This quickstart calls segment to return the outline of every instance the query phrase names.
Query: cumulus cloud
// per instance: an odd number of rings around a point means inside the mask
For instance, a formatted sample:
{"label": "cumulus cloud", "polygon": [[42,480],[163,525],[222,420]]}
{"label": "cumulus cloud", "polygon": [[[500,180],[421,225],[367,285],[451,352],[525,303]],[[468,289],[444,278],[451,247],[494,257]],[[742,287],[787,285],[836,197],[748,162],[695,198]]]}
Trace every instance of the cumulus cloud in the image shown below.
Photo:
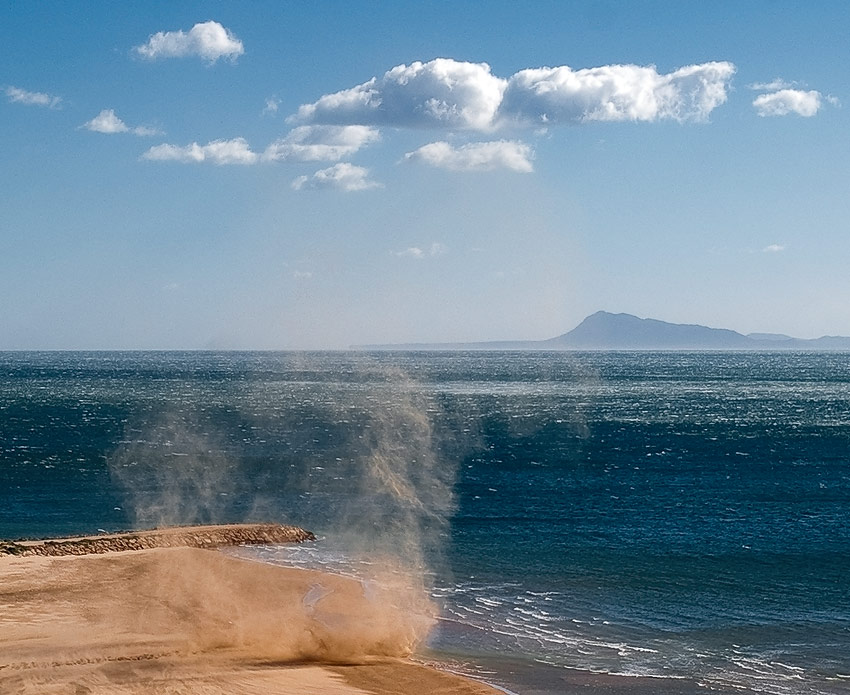
{"label": "cumulus cloud", "polygon": [[293,129],[287,136],[272,143],[263,154],[263,158],[268,161],[294,160],[299,161],[336,161],[354,154],[361,148],[378,140],[379,136],[377,129],[366,126],[300,126]]}
{"label": "cumulus cloud", "polygon": [[510,77],[500,109],[500,117],[512,121],[537,125],[542,124],[599,121],[655,121],[663,119],[681,121],[706,121],[712,111],[726,101],[728,84],[735,71],[734,64],[727,62],[711,62],[687,66],[666,74],[659,74],[654,66],[612,65],[573,71],[569,66],[523,70]]}
{"label": "cumulus cloud", "polygon": [[62,101],[61,97],[49,95],[45,93],[28,91],[14,86],[7,86],[5,91],[8,101],[12,103],[18,103],[26,105],[32,105],[56,109],[60,107]]}
{"label": "cumulus cloud", "polygon": [[613,65],[577,70],[567,66],[525,69],[506,79],[493,75],[487,63],[471,63],[442,58],[425,63],[417,62],[392,68],[383,75],[351,88],[323,96],[313,103],[302,105],[289,121],[312,124],[350,124],[403,127],[421,127],[488,131],[505,124],[531,125],[601,121],[654,121],[664,119],[683,121],[706,121],[712,110],[726,101],[728,85],[736,67],[730,62],[715,62],[686,66],[667,74],[659,74],[654,66]]}
{"label": "cumulus cloud", "polygon": [[83,127],[91,131],[106,134],[124,133],[129,132],[141,136],[150,136],[160,134],[158,130],[144,126],[134,127],[132,128],[126,125],[115,113],[113,109],[103,109],[97,116],[83,124]]}
{"label": "cumulus cloud", "polygon": [[442,255],[448,250],[446,246],[438,242],[434,242],[428,247],[410,247],[404,250],[391,252],[393,256],[420,259]]}
{"label": "cumulus cloud", "polygon": [[84,127],[92,131],[109,134],[128,132],[129,128],[115,113],[113,109],[104,109],[95,117],[91,120],[85,123]]}
{"label": "cumulus cloud", "polygon": [[762,248],[763,252],[770,253],[776,253],[781,252],[785,250],[785,246],[777,244],[772,244]]}
{"label": "cumulus cloud", "polygon": [[532,149],[522,142],[502,140],[498,141],[472,143],[456,148],[444,141],[433,142],[405,155],[407,161],[420,161],[433,166],[456,171],[486,171],[498,169],[506,169],[526,173],[534,171],[531,161]]}
{"label": "cumulus cloud", "polygon": [[163,144],[152,147],[142,155],[143,159],[155,161],[175,161],[185,163],[199,163],[206,162],[218,165],[226,165],[230,164],[249,165],[257,162],[259,158],[258,154],[252,151],[244,137],[227,140],[214,140],[203,146],[195,142],[186,146],[179,146],[168,144]]}
{"label": "cumulus cloud", "polygon": [[198,56],[212,64],[224,56],[232,61],[245,52],[242,42],[218,22],[208,21],[196,24],[187,33],[182,30],[156,33],[150,36],[147,43],[134,48],[135,52],[144,58],[152,60],[177,57]]}
{"label": "cumulus cloud", "polygon": [[783,89],[775,92],[759,95],[752,103],[759,116],[765,117],[774,116],[782,116],[795,113],[803,117],[812,117],[819,111],[822,105],[822,95],[817,91],[813,90],[807,91],[792,89]]}
{"label": "cumulus cloud", "polygon": [[472,63],[440,58],[426,63],[418,62],[394,67],[383,75],[351,88],[323,96],[315,103],[302,105],[292,118],[293,122],[342,125],[347,124],[450,128],[483,130],[489,128],[502,97],[506,81],[491,74],[489,65],[485,63]]}
{"label": "cumulus cloud", "polygon": [[317,171],[311,176],[300,176],[292,182],[292,186],[295,190],[308,189],[337,189],[345,191],[358,191],[381,187],[381,184],[369,179],[369,170],[349,163],[338,163],[328,168]]}

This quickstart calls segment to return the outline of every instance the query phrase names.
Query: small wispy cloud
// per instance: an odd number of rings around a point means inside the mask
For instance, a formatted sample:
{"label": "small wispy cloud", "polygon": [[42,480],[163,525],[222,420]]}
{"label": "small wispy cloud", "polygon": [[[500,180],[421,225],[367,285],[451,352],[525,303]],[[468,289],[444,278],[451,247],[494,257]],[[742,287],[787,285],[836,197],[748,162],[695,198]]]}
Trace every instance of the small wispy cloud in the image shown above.
{"label": "small wispy cloud", "polygon": [[383,187],[380,183],[369,179],[369,169],[348,163],[338,163],[328,168],[320,170],[309,176],[302,176],[295,179],[292,183],[292,188],[296,190],[309,189],[335,189],[348,192],[359,191]]}
{"label": "small wispy cloud", "polygon": [[264,152],[263,159],[267,161],[293,160],[298,161],[336,161],[352,155],[365,146],[375,142],[380,139],[379,131],[371,126],[301,126],[295,128],[283,138],[272,143]]}
{"label": "small wispy cloud", "polygon": [[154,161],[172,161],[184,163],[201,163],[206,162],[218,165],[250,165],[255,163],[260,159],[256,152],[252,152],[245,138],[236,138],[228,140],[216,140],[203,145],[194,142],[186,146],[179,146],[168,144],[163,144],[152,147],[142,155],[142,159]]}
{"label": "small wispy cloud", "polygon": [[141,57],[151,60],[191,56],[198,56],[212,64],[222,57],[235,61],[237,57],[244,53],[244,47],[241,41],[220,23],[212,21],[195,24],[188,32],[179,31],[158,32],[150,36],[147,43],[134,47],[134,51]]}
{"label": "small wispy cloud", "polygon": [[803,117],[811,117],[817,114],[821,107],[823,98],[820,92],[812,90],[783,89],[775,92],[759,95],[752,103],[759,116],[766,117],[784,116],[793,113]]}
{"label": "small wispy cloud", "polygon": [[[143,159],[158,161],[173,161],[185,163],[200,163],[252,165],[264,162],[293,161],[335,161],[353,154],[366,145],[379,140],[378,129],[364,126],[302,126],[294,129],[285,137],[274,141],[261,153],[253,151],[247,141],[241,137],[224,140],[216,140],[204,145],[194,142],[188,145],[161,144],[151,148],[142,155]],[[317,173],[316,187],[323,187],[320,182],[329,176],[346,181],[347,190],[362,190],[355,187],[361,168],[346,164],[340,167],[327,169]],[[105,111],[85,126],[100,132],[126,132],[128,128],[112,111]],[[364,179],[359,182],[364,187],[375,187],[379,185]]]}
{"label": "small wispy cloud", "polygon": [[60,108],[62,103],[62,98],[57,96],[53,96],[46,93],[29,91],[13,86],[6,86],[5,93],[9,102],[14,103],[19,103],[25,105],[31,105],[55,109]]}
{"label": "small wispy cloud", "polygon": [[269,115],[276,115],[279,109],[280,100],[275,97],[271,97],[266,99],[265,106],[260,114],[264,116]]}
{"label": "small wispy cloud", "polygon": [[776,244],[770,244],[762,249],[763,252],[768,253],[777,253],[785,251],[786,247],[784,245]]}
{"label": "small wispy cloud", "polygon": [[420,161],[432,166],[457,171],[490,171],[498,169],[506,169],[518,172],[528,173],[533,171],[531,148],[523,142],[499,140],[501,141],[471,143],[456,148],[447,142],[439,141],[425,145],[412,152],[405,154],[404,159],[408,161]]}
{"label": "small wispy cloud", "polygon": [[748,85],[748,88],[755,91],[776,91],[801,86],[799,82],[793,81],[789,81],[778,77],[768,82],[755,82]]}
{"label": "small wispy cloud", "polygon": [[299,271],[297,270],[292,273],[292,277],[295,279],[300,279],[304,280],[313,278],[313,273],[309,271]]}
{"label": "small wispy cloud", "polygon": [[83,127],[91,131],[106,134],[131,133],[140,136],[147,136],[162,135],[161,131],[146,126],[130,127],[119,118],[112,109],[104,109],[97,116],[83,124]]}
{"label": "small wispy cloud", "polygon": [[417,259],[422,259],[439,256],[445,254],[448,249],[443,243],[435,242],[428,247],[412,247],[399,251],[392,251],[391,254],[397,257],[403,257]]}

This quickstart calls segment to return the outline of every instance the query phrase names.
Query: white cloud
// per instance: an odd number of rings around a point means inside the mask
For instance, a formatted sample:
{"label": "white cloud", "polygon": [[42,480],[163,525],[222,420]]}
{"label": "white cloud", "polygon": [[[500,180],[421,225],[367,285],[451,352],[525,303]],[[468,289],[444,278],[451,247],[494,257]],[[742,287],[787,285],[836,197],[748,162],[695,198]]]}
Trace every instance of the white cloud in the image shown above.
{"label": "white cloud", "polygon": [[369,170],[349,163],[338,163],[328,168],[317,171],[311,176],[300,176],[292,182],[292,186],[295,190],[308,189],[337,189],[345,191],[358,191],[381,187],[380,183],[368,179]]}
{"label": "white cloud", "polygon": [[182,57],[197,55],[212,64],[220,58],[227,57],[232,61],[245,52],[242,42],[218,22],[209,21],[196,24],[187,32],[181,31],[159,32],[150,36],[147,43],[133,48],[143,58],[154,60],[162,58]]}
{"label": "white cloud", "polygon": [[759,95],[752,103],[759,116],[765,117],[774,116],[782,116],[795,113],[803,117],[812,117],[818,112],[822,105],[822,95],[817,91],[813,90],[807,91],[791,89],[783,89],[776,92]]}
{"label": "white cloud", "polygon": [[142,136],[149,136],[162,135],[164,132],[158,129],[146,126],[138,126],[131,129],[135,135]]}
{"label": "white cloud", "polygon": [[40,106],[50,108],[59,108],[62,101],[61,97],[51,95],[39,92],[33,92],[12,86],[8,86],[5,90],[5,93],[9,102],[30,105]]}
{"label": "white cloud", "polygon": [[340,125],[350,124],[413,127],[437,127],[481,130],[490,128],[507,82],[491,74],[489,66],[485,63],[470,63],[441,58],[425,63],[419,62],[395,67],[384,74],[352,88],[323,96],[314,103],[302,105],[291,120],[295,122]]}
{"label": "white cloud", "polygon": [[379,132],[375,128],[364,126],[300,126],[292,130],[287,136],[272,143],[263,154],[263,158],[268,161],[294,160],[299,161],[336,161],[354,154],[362,147],[379,140]]}
{"label": "white cloud", "polygon": [[405,159],[411,161],[421,161],[432,166],[458,171],[487,171],[497,169],[506,169],[526,173],[534,171],[531,161],[532,149],[521,141],[499,141],[472,143],[456,148],[447,142],[441,141],[428,144],[412,152],[405,154]]}
{"label": "white cloud", "polygon": [[776,253],[781,252],[785,250],[785,246],[777,244],[771,244],[762,249],[763,252],[770,253]]}
{"label": "white cloud", "polygon": [[405,257],[417,259],[423,259],[442,255],[446,253],[448,249],[443,243],[435,242],[428,247],[410,247],[401,251],[392,251],[392,255],[399,257]]}
{"label": "white cloud", "polygon": [[488,131],[505,124],[539,126],[543,124],[597,121],[653,121],[664,119],[683,121],[705,121],[713,109],[726,101],[728,84],[736,68],[730,62],[712,62],[684,67],[667,74],[659,74],[654,66],[614,65],[578,70],[565,66],[522,70],[507,80],[493,75],[487,64],[437,59],[429,62],[398,66],[355,87],[323,96],[314,103],[302,105],[290,121],[299,123],[376,125]]}
{"label": "white cloud", "polygon": [[91,131],[108,134],[121,133],[129,131],[128,127],[121,119],[116,116],[114,110],[108,109],[104,109],[94,118],[83,125]]}
{"label": "white cloud", "polygon": [[310,279],[313,277],[313,273],[309,271],[299,271],[297,270],[292,273],[292,277],[295,279]]}
{"label": "white cloud", "polygon": [[278,112],[279,108],[280,100],[274,97],[266,99],[265,106],[260,115],[274,115]]}
{"label": "white cloud", "polygon": [[654,66],[612,65],[574,71],[568,66],[522,70],[509,79],[498,116],[511,121],[536,125],[558,123],[600,121],[654,121],[665,119],[680,121],[706,121],[711,111],[726,101],[728,84],[736,68],[730,62],[711,62],[702,64],[686,66],[667,74],[659,74]]}
{"label": "white cloud", "polygon": [[168,144],[163,144],[152,147],[142,155],[143,159],[158,161],[174,161],[186,163],[196,163],[207,162],[219,165],[235,164],[248,165],[256,163],[260,157],[252,151],[244,138],[237,138],[229,140],[216,140],[204,145],[195,143],[185,146],[179,146]]}
{"label": "white cloud", "polygon": [[748,85],[749,89],[756,91],[775,91],[784,89],[788,89],[799,85],[797,82],[791,82],[778,77],[768,82],[756,82]]}
{"label": "white cloud", "polygon": [[[304,161],[333,161],[352,154],[365,145],[379,139],[379,132],[374,128],[359,126],[304,126],[293,129],[285,138],[273,142],[262,154],[252,151],[246,140],[240,137],[228,140],[215,140],[203,146],[195,142],[185,146],[163,144],[152,147],[141,156],[145,159],[159,161],[174,161],[186,163],[208,162],[221,165],[226,164],[252,165],[261,162],[270,162],[287,160]],[[346,190],[357,190],[354,177],[361,168],[342,164],[340,169],[326,169],[322,177],[308,187],[321,187],[325,176],[345,177]],[[124,132],[127,127],[111,112],[102,112],[97,118],[104,122],[96,124],[104,128],[101,132]],[[364,178],[361,187],[369,188],[379,185]],[[338,187],[343,187],[341,180]]]}
{"label": "white cloud", "polygon": [[144,126],[130,128],[119,118],[112,109],[104,109],[95,117],[81,126],[91,131],[107,134],[112,134],[130,132],[136,135],[143,136],[150,136],[161,134],[158,130]]}
{"label": "white cloud", "polygon": [[425,257],[425,252],[421,248],[417,247],[410,247],[402,251],[392,252],[394,256],[403,257],[410,257],[419,259]]}

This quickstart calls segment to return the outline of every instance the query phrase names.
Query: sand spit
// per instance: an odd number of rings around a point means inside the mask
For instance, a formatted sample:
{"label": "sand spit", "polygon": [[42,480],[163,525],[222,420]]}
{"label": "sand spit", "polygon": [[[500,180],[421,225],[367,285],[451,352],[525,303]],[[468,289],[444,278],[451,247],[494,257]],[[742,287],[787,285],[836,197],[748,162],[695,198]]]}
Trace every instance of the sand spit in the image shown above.
{"label": "sand spit", "polygon": [[99,554],[122,551],[180,547],[202,548],[206,549],[238,545],[296,543],[316,539],[312,533],[296,526],[273,524],[233,524],[168,528],[124,533],[42,540],[12,541],[0,541],[0,555],[29,556],[54,556]]}
{"label": "sand spit", "polygon": [[[433,622],[417,595],[311,570],[279,568],[189,546],[60,556],[0,556],[0,693],[22,695],[269,695],[281,694],[374,695],[491,695],[497,691],[486,686],[404,660]],[[223,538],[202,527],[190,530],[193,538],[210,546]],[[185,529],[176,534],[155,532],[156,539],[185,537]]]}

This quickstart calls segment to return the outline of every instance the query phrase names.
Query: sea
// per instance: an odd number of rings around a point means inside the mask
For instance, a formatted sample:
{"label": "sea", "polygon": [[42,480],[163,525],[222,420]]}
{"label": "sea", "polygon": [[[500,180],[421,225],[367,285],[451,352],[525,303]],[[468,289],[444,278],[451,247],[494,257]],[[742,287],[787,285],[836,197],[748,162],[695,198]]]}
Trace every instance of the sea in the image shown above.
{"label": "sea", "polygon": [[416,572],[441,615],[417,657],[478,677],[519,695],[583,692],[630,693],[751,693],[834,695],[850,693],[850,353],[776,352],[0,352],[0,538],[42,538],[185,523],[281,521],[314,530],[319,540],[299,546],[264,546],[231,551],[256,561],[357,575],[394,556],[401,571]]}

